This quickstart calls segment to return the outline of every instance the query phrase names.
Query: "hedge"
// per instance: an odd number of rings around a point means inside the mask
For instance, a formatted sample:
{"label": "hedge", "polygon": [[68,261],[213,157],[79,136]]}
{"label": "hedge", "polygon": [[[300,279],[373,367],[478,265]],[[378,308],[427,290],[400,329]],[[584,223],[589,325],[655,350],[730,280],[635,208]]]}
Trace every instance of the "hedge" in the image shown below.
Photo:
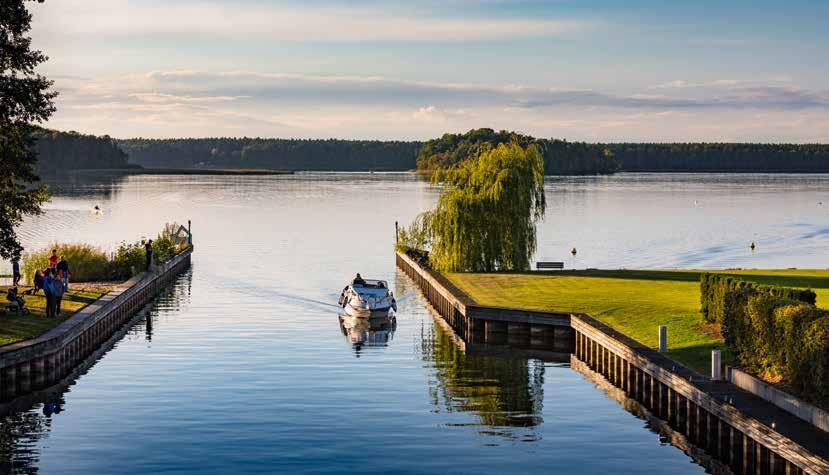
{"label": "hedge", "polygon": [[746,292],[741,296],[736,296],[746,298],[750,296],[760,294],[773,296],[782,299],[804,302],[814,305],[816,301],[816,293],[809,289],[799,289],[784,287],[763,285],[743,280],[733,276],[718,274],[702,273],[701,278],[701,311],[706,322],[723,324],[730,307],[743,305],[747,302],[742,298],[734,300],[728,296],[731,292],[742,289]]}
{"label": "hedge", "polygon": [[829,404],[829,311],[816,308],[816,294],[810,290],[760,285],[729,276],[713,274],[703,274],[701,281],[701,296],[702,312],[707,323],[719,323],[727,346],[736,356],[741,365],[753,373],[783,382],[799,395],[823,405]]}

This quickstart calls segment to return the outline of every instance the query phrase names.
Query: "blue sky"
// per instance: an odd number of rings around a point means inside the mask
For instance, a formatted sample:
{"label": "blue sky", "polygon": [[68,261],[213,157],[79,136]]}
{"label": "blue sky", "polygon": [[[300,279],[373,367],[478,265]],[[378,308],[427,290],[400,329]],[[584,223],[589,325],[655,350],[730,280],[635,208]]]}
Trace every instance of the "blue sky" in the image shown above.
{"label": "blue sky", "polygon": [[56,80],[59,110],[49,126],[120,137],[235,136],[423,139],[476,127],[513,129],[539,136],[594,141],[706,141],[829,142],[829,31],[820,22],[829,16],[829,2],[771,2],[561,1],[453,0],[409,2],[378,1],[152,0],[49,0],[33,7],[35,44],[52,58],[41,70]]}

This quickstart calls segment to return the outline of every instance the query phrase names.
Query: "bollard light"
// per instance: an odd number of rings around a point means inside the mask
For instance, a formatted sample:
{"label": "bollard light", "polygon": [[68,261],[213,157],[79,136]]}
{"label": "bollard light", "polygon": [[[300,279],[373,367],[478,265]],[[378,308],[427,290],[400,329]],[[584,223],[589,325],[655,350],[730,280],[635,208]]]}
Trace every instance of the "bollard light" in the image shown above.
{"label": "bollard light", "polygon": [[719,381],[722,379],[721,370],[721,354],[720,350],[712,350],[711,355],[711,379],[715,381]]}

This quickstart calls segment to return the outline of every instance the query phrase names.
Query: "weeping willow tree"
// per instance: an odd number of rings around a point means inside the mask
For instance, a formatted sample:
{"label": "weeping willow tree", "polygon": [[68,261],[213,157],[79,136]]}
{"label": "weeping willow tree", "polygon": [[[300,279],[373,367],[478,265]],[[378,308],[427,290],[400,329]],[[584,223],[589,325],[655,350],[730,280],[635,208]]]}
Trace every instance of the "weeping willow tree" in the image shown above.
{"label": "weeping willow tree", "polygon": [[530,259],[536,248],[536,223],[544,215],[545,201],[543,190],[544,168],[542,155],[533,144],[525,148],[515,142],[486,149],[476,158],[465,160],[456,166],[440,170],[434,177],[445,185],[435,209],[421,215],[408,232],[408,236],[428,234],[431,251],[428,259],[435,269],[450,272],[490,272],[500,270],[523,270],[529,268]]}

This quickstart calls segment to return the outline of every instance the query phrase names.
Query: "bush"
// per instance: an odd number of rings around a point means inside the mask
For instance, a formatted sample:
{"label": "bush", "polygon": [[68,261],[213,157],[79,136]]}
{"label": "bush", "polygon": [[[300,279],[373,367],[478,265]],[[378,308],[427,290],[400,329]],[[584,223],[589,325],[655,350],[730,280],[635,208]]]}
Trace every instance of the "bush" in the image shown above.
{"label": "bush", "polygon": [[128,279],[137,274],[144,271],[146,267],[146,252],[144,246],[144,241],[130,243],[122,242],[113,255],[112,263],[113,275],[115,279],[124,280]]}
{"label": "bush", "polygon": [[829,388],[826,384],[829,380],[827,360],[829,356],[829,313],[810,304],[789,300],[784,300],[768,295],[756,295],[749,298],[746,308],[746,318],[742,320],[741,333],[737,337],[738,345],[735,352],[743,365],[752,372],[774,378],[778,378],[803,397],[823,403],[829,402]]}
{"label": "bush", "polygon": [[[740,312],[748,297],[758,294],[766,294],[782,299],[799,301],[814,305],[816,301],[816,294],[812,290],[763,285],[743,280],[733,276],[705,273],[701,275],[701,310],[704,320],[709,323],[723,323],[729,312],[734,311]],[[728,297],[733,291],[743,290],[742,294]],[[739,308],[732,308],[735,304]]]}
{"label": "bush", "polygon": [[701,296],[702,312],[707,322],[721,324],[721,330],[727,346],[736,356],[741,365],[753,373],[780,380],[802,397],[824,404],[829,403],[829,312],[816,308],[816,294],[810,290],[760,285],[729,276],[704,273],[701,280]]}
{"label": "bush", "polygon": [[44,249],[24,254],[22,259],[21,270],[26,282],[31,282],[36,269],[43,270],[49,266],[49,258],[52,249],[57,249],[59,256],[64,256],[69,263],[72,274],[72,281],[95,281],[108,280],[111,276],[111,266],[106,253],[100,248],[87,244],[74,243],[68,244],[61,244],[55,243]]}

